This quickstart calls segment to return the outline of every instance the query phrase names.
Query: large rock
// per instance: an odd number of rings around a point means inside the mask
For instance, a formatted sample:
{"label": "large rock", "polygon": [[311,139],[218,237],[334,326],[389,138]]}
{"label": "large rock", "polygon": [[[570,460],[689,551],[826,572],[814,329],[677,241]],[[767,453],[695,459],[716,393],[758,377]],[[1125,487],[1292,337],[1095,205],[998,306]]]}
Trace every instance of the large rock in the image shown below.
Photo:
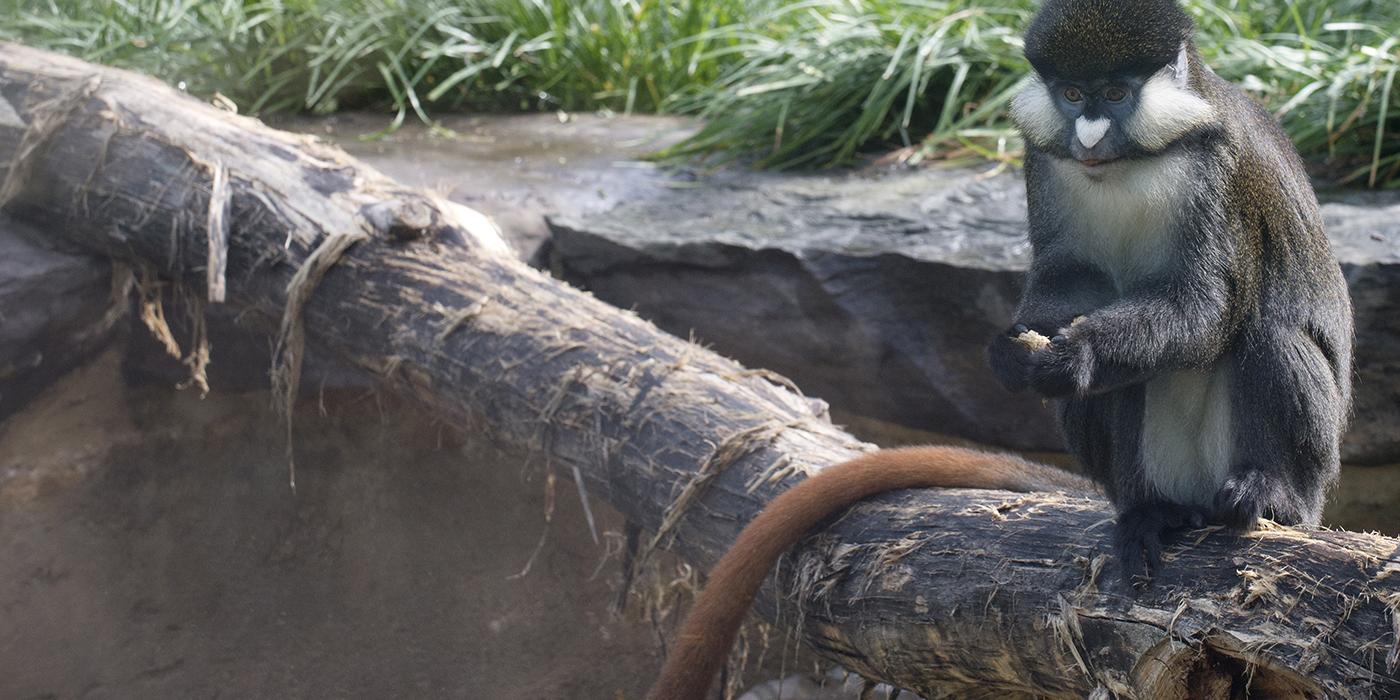
{"label": "large rock", "polygon": [[111,264],[105,260],[51,250],[33,242],[43,238],[27,225],[0,214],[0,419],[5,418],[41,389],[96,352],[108,340],[117,316],[112,311]]}
{"label": "large rock", "polygon": [[1355,399],[1351,430],[1344,448],[1344,456],[1356,462],[1400,461],[1400,195],[1353,195],[1324,198],[1323,212],[1335,252],[1341,262],[1351,293],[1356,324]]}
{"label": "large rock", "polygon": [[[984,344],[1011,321],[1028,257],[1023,183],[1014,175],[983,177],[965,170],[930,170],[805,177],[731,172],[699,185],[676,188],[602,212],[551,217],[551,239],[538,257],[560,276],[619,306],[633,308],[673,333],[690,334],[747,364],[776,370],[845,411],[991,444],[1033,450],[1062,448],[1050,409],[1029,396],[1011,396],[996,383],[984,360]],[[1400,460],[1400,198],[1355,196],[1323,207],[1332,237],[1353,290],[1358,328],[1356,409],[1345,453],[1352,462]]]}

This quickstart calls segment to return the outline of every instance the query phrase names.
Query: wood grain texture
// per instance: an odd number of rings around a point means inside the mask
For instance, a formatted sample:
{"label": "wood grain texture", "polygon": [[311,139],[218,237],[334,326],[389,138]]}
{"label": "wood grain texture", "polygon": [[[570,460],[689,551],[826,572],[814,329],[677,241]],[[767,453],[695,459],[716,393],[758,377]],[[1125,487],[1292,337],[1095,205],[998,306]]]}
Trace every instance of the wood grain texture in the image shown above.
{"label": "wood grain texture", "polygon": [[[472,211],[393,182],[333,147],[200,104],[153,80],[22,47],[0,46],[0,96],[16,109],[24,124],[0,124],[0,160],[6,211],[71,246],[108,257],[209,300],[208,281],[223,278],[225,304],[271,328],[299,328],[307,344],[382,377],[385,386],[416,397],[461,427],[532,448],[655,535],[655,542],[704,568],[715,561],[746,521],[789,481],[869,448],[828,423],[820,403],[803,397],[766,372],[753,371],[672,336],[519,263]],[[1248,682],[1255,697],[1384,697],[1400,695],[1396,669],[1400,645],[1400,543],[1390,538],[1345,532],[1269,529],[1242,539],[1209,532],[1169,554],[1169,569],[1152,589],[1138,594],[1120,589],[1109,550],[1110,510],[1102,501],[950,489],[890,494],[855,507],[793,551],[767,589],[759,610],[799,629],[820,654],[865,674],[933,697],[1023,694],[1047,696],[1227,697],[1221,689]],[[211,192],[218,171],[224,195],[212,198],[227,231],[227,256],[208,253]],[[223,259],[223,275],[208,273],[209,261]]]}

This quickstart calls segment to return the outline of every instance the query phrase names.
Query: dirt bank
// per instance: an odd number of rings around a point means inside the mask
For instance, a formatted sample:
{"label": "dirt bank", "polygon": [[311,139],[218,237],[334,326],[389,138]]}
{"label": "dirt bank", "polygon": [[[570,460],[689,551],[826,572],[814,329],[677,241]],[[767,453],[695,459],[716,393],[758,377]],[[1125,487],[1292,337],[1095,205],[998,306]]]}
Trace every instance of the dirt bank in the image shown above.
{"label": "dirt bank", "polygon": [[[298,494],[287,490],[283,446],[267,394],[196,396],[162,387],[130,389],[121,384],[114,357],[108,356],[47,392],[37,404],[0,426],[0,670],[0,698],[279,697],[639,698],[659,663],[647,626],[608,616],[618,564],[600,568],[607,547],[593,544],[571,483],[560,481],[551,535],[528,576],[512,580],[527,562],[546,524],[543,467],[478,440],[464,441],[413,408],[370,394],[311,397],[297,414]],[[595,502],[603,531],[621,529],[613,514]]]}

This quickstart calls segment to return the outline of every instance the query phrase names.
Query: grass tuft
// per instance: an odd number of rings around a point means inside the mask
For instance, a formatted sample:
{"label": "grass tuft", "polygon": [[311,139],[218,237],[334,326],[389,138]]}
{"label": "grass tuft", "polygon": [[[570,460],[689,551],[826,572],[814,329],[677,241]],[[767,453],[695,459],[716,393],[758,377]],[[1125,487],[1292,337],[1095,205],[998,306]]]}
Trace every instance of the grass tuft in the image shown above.
{"label": "grass tuft", "polygon": [[769,3],[723,0],[0,0],[0,37],[153,74],[201,95],[224,94],[249,112],[329,112],[346,108],[390,104],[402,115],[412,111],[427,120],[427,109],[659,111],[667,97],[718,78],[724,39],[712,33],[716,28],[737,26]]}

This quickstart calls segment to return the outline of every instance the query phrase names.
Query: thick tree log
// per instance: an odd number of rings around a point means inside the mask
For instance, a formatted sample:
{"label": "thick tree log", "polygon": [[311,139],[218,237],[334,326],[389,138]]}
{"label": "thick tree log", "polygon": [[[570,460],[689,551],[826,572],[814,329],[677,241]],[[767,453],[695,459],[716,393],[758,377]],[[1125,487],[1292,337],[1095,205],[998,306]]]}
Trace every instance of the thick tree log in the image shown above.
{"label": "thick tree log", "polygon": [[[826,422],[818,405],[766,374],[745,369],[529,269],[504,251],[488,225],[467,210],[403,187],[312,138],[284,134],[187,99],[155,81],[16,46],[0,49],[0,158],[5,210],[76,246],[123,261],[144,278],[168,279],[188,294],[280,328],[281,390],[294,395],[302,339],[418,398],[467,430],[486,428],[504,440],[535,447],[556,468],[654,534],[655,541],[702,567],[713,562],[746,521],[790,480],[868,448]],[[1230,683],[1249,684],[1254,696],[1400,696],[1400,541],[1345,532],[1268,529],[1243,539],[1210,532],[1171,553],[1168,570],[1152,589],[1137,594],[1119,588],[1108,546],[1111,512],[1102,502],[1045,495],[950,490],[894,494],[857,507],[797,549],[766,593],[765,610],[799,629],[819,653],[860,672],[929,695],[1018,692],[1076,698],[1094,692],[1157,698],[1226,696]]]}

